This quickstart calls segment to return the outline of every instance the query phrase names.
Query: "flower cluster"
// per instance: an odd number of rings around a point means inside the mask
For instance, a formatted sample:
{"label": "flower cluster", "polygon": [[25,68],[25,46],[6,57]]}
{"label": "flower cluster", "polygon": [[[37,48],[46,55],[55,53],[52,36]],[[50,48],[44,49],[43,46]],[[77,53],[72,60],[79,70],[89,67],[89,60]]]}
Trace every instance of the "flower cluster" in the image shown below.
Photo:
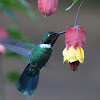
{"label": "flower cluster", "polygon": [[67,26],[67,29],[65,34],[65,38],[66,48],[63,50],[64,62],[66,61],[71,64],[70,65],[70,66],[73,71],[76,71],[78,67],[80,61],[80,63],[83,63],[84,61],[84,50],[81,48],[84,46],[86,39],[86,32],[84,28],[82,27],[77,26],[79,25],[75,26],[69,26],[71,25]]}

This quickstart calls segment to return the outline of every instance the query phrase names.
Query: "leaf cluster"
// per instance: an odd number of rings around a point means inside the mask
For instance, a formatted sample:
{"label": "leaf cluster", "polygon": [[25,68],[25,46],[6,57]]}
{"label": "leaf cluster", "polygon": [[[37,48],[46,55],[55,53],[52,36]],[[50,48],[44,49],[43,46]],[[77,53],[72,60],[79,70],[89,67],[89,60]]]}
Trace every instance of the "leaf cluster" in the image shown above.
{"label": "leaf cluster", "polygon": [[17,9],[23,12],[27,15],[32,19],[34,20],[35,16],[32,10],[30,10],[31,7],[29,3],[25,0],[0,0],[0,11],[4,11],[9,17],[10,15],[10,18],[16,22],[18,21],[18,18],[15,13],[14,13],[12,9]]}

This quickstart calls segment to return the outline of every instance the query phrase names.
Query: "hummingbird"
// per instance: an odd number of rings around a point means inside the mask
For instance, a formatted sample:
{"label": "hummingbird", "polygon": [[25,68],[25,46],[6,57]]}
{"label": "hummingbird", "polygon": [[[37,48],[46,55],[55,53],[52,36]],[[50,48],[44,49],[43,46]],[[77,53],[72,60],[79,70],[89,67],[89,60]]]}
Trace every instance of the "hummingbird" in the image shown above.
{"label": "hummingbird", "polygon": [[39,78],[39,74],[42,67],[45,66],[48,61],[50,57],[52,52],[53,46],[57,39],[61,34],[65,33],[66,32],[61,32],[57,33],[53,32],[47,32],[44,36],[41,42],[37,45],[31,44],[33,43],[26,43],[15,39],[9,38],[5,40],[0,40],[0,44],[4,45],[4,46],[12,51],[17,53],[21,55],[29,58],[29,61],[27,67],[26,67],[21,75],[18,80],[16,85],[18,92],[19,90],[22,94],[26,95],[27,94],[30,96],[32,96],[36,89],[38,82]]}

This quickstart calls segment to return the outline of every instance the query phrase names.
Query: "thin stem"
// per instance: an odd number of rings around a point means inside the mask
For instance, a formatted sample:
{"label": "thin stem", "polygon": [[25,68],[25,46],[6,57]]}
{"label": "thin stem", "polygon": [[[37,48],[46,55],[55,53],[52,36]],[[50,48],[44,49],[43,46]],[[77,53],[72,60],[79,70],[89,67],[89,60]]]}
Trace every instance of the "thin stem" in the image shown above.
{"label": "thin stem", "polygon": [[85,0],[83,0],[80,5],[78,9],[77,16],[76,14],[75,26],[77,25],[77,22],[80,9],[82,5]]}

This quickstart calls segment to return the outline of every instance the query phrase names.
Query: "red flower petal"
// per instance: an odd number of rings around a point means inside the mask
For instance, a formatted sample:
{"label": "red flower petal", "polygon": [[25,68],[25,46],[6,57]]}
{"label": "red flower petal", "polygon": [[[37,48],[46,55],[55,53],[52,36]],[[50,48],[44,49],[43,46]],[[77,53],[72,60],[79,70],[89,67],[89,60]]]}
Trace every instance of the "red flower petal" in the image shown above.
{"label": "red flower petal", "polygon": [[86,39],[86,32],[84,28],[82,27],[77,26],[79,25],[72,27],[74,26],[69,26],[71,25],[67,26],[67,29],[65,35],[66,44],[66,48],[69,49],[70,46],[73,46],[76,50],[78,46],[79,46],[83,47],[85,43]]}
{"label": "red flower petal", "polygon": [[56,11],[58,4],[58,0],[38,0],[38,7],[41,13],[42,13],[47,16],[51,15],[52,14]]}

